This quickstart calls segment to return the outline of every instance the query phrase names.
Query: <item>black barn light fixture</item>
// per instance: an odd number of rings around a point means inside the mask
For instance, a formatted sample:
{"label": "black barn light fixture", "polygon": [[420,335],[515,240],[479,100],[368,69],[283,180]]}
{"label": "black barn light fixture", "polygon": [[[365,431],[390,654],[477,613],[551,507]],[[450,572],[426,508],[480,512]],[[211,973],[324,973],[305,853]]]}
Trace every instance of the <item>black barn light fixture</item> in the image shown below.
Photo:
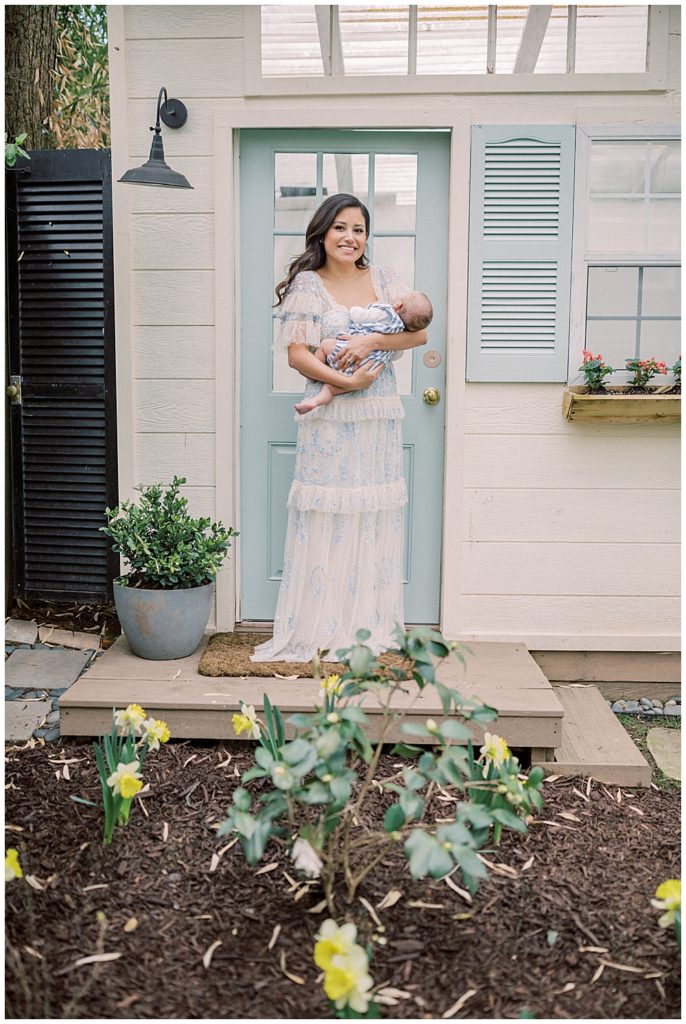
{"label": "black barn light fixture", "polygon": [[149,129],[154,133],[148,161],[139,167],[128,170],[118,181],[147,185],[183,188],[194,188],[184,175],[171,169],[164,160],[164,153],[160,122],[160,118],[167,127],[176,129],[183,126],[187,119],[187,109],[181,101],[176,99],[168,99],[166,88],[162,87],[158,97],[157,105],[156,126]]}

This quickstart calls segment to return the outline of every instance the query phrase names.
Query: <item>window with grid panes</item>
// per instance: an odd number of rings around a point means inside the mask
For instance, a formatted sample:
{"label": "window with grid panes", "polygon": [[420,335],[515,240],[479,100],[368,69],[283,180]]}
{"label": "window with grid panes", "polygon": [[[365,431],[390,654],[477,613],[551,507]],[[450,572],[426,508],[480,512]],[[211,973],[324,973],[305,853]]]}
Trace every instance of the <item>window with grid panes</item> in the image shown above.
{"label": "window with grid panes", "polygon": [[[626,359],[654,357],[671,367],[680,354],[680,142],[675,139],[602,140],[591,141],[586,229],[586,270],[587,280],[585,348],[601,356],[616,372],[607,381],[619,384],[627,382]],[[655,383],[672,381],[671,373]]]}

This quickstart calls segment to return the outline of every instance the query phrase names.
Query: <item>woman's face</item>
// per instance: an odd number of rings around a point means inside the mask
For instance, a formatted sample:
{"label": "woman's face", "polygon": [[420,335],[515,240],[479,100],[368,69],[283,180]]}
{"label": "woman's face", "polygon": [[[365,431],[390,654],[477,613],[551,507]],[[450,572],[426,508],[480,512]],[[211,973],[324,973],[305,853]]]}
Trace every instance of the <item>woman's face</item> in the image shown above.
{"label": "woman's face", "polygon": [[339,212],[324,236],[324,247],[327,260],[340,265],[354,264],[363,255],[367,239],[367,235],[364,217],[361,209],[353,207],[346,207]]}

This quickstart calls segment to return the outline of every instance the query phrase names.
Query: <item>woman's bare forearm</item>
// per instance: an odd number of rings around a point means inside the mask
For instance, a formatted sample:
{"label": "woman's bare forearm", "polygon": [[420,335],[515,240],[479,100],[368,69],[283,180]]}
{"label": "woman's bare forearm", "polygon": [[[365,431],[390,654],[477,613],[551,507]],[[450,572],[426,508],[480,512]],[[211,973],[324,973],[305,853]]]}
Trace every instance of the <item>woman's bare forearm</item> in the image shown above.
{"label": "woman's bare forearm", "polygon": [[353,390],[350,384],[351,378],[347,375],[334,370],[325,362],[320,362],[310,350],[304,345],[297,344],[289,346],[288,355],[289,366],[295,369],[306,378],[323,382],[346,391]]}
{"label": "woman's bare forearm", "polygon": [[428,332],[424,329],[416,332],[404,331],[390,335],[375,333],[369,336],[373,343],[373,349],[388,351],[397,351],[406,350],[426,344],[428,340]]}

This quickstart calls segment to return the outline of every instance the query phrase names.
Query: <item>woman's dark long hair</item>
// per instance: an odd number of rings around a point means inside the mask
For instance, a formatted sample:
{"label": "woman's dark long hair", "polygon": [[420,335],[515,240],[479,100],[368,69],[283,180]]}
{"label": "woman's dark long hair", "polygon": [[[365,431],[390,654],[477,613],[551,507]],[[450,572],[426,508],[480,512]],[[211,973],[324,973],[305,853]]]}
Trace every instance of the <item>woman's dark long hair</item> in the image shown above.
{"label": "woman's dark long hair", "polygon": [[[324,265],[326,258],[323,242],[324,237],[342,209],[349,208],[359,208],[363,215],[368,236],[370,229],[370,218],[368,210],[354,195],[340,193],[328,197],[316,210],[306,229],[306,249],[302,254],[294,258],[290,264],[285,278],[276,286],[277,306],[281,304],[295,276],[302,270],[316,270]],[[355,263],[361,269],[369,265],[369,261],[364,253]]]}

